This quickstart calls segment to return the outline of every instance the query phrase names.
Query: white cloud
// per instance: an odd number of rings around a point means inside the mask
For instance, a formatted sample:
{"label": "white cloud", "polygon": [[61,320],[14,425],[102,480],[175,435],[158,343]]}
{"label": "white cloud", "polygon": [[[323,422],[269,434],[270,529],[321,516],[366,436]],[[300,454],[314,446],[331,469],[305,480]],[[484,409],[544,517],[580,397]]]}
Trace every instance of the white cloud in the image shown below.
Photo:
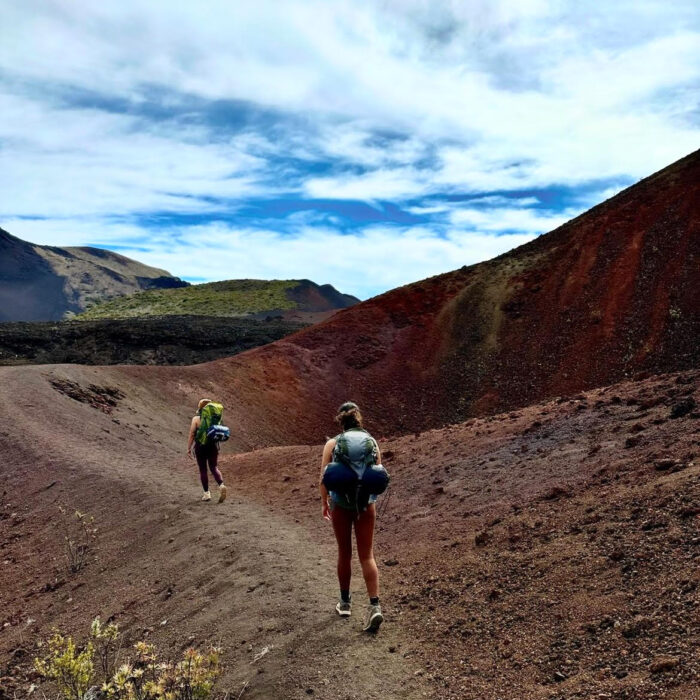
{"label": "white cloud", "polygon": [[[108,227],[105,218],[162,212],[196,214],[217,211],[228,214],[254,197],[388,200],[436,220],[427,239],[415,229],[367,229],[346,242],[360,241],[367,255],[386,254],[397,231],[418,251],[415,264],[406,262],[409,274],[420,277],[469,254],[468,239],[487,257],[497,233],[516,230],[527,236],[554,226],[573,212],[545,211],[515,199],[446,206],[424,198],[453,194],[475,194],[565,186],[574,189],[594,179],[603,182],[600,193],[586,193],[592,205],[615,186],[606,181],[639,179],[698,147],[700,5],[694,0],[620,0],[615,3],[583,3],[572,0],[296,0],[210,0],[198,3],[128,0],[81,3],[29,1],[0,3],[0,26],[9,28],[0,44],[0,186],[3,196],[0,213],[7,229],[27,230],[19,216],[45,216],[55,219],[44,224],[71,237],[68,224],[92,228],[84,242],[137,240],[152,235],[148,230]],[[309,227],[295,230],[286,249],[283,234],[265,229],[218,232],[225,260],[252,257],[274,277],[292,261],[308,268],[298,252],[317,234]],[[148,260],[179,275],[193,263],[169,250],[169,235],[156,235]],[[267,112],[235,125],[236,100]],[[132,107],[124,113],[103,103],[116,98]],[[152,103],[167,114],[159,117],[137,109]],[[397,276],[384,271],[377,288],[392,285]],[[446,217],[459,233],[440,235]],[[290,250],[288,259],[274,252]]]}
{"label": "white cloud", "polygon": [[450,216],[450,220],[453,225],[458,227],[487,232],[514,231],[531,234],[541,234],[556,228],[581,212],[571,210],[561,213],[543,212],[536,209],[514,208],[504,208],[500,207],[489,209],[463,208],[454,210]]}
{"label": "white cloud", "polygon": [[516,197],[508,197],[500,195],[489,195],[481,197],[476,197],[469,200],[469,204],[487,205],[492,207],[515,208],[531,207],[541,204],[540,199],[534,196]]}
{"label": "white cloud", "polygon": [[21,237],[41,244],[64,245],[83,245],[95,240],[95,231],[100,231],[106,244],[117,240],[120,244],[119,252],[147,264],[159,266],[185,278],[212,280],[244,278],[277,279],[309,278],[319,283],[330,283],[343,292],[366,298],[391,288],[493,257],[534,239],[532,232],[497,235],[455,228],[442,237],[426,227],[372,226],[355,235],[344,234],[328,226],[300,227],[291,235],[269,230],[234,228],[219,224],[178,228],[176,239],[169,230],[152,231],[148,240],[143,241],[141,229],[128,225],[89,220],[61,221],[16,220],[9,222],[12,231]]}
{"label": "white cloud", "polygon": [[4,193],[0,205],[0,216],[36,215],[47,216],[70,216],[96,214],[126,214],[136,212],[163,211],[187,212],[213,210],[215,206],[196,197],[222,197],[241,198],[262,192],[254,180],[267,163],[249,152],[245,137],[226,143],[207,143],[195,129],[185,133],[164,128],[155,133],[137,128],[135,117],[90,110],[41,108],[35,101],[0,94],[0,111],[3,115],[0,131],[5,167],[0,168],[0,190]]}
{"label": "white cloud", "polygon": [[402,200],[429,192],[430,188],[426,183],[426,178],[414,169],[410,168],[387,170],[375,170],[359,176],[350,175],[325,178],[309,178],[304,185],[305,193],[312,198],[319,198],[342,199],[372,201],[377,200]]}

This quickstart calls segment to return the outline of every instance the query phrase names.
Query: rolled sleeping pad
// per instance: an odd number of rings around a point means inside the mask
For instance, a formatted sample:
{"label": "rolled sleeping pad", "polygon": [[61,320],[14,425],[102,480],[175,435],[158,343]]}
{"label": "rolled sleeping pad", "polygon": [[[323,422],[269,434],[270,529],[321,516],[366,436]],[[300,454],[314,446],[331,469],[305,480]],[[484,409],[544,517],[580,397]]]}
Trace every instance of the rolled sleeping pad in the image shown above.
{"label": "rolled sleeping pad", "polygon": [[[357,473],[350,467],[340,462],[331,462],[325,467],[322,482],[329,491],[346,492],[354,490],[358,481]],[[389,484],[390,478],[385,468],[381,464],[365,468],[361,482],[363,491],[373,495],[381,494],[386,490]]]}
{"label": "rolled sleeping pad", "polygon": [[230,434],[230,430],[228,427],[218,424],[210,427],[207,431],[207,436],[208,440],[216,442],[225,441],[229,440]]}
{"label": "rolled sleeping pad", "polygon": [[326,467],[323,475],[322,482],[329,491],[344,492],[354,489],[357,483],[357,476],[353,469],[340,462],[330,462]]}
{"label": "rolled sleeping pad", "polygon": [[366,468],[362,478],[362,488],[372,495],[378,495],[382,493],[388,488],[390,480],[389,474],[381,464],[377,464]]}

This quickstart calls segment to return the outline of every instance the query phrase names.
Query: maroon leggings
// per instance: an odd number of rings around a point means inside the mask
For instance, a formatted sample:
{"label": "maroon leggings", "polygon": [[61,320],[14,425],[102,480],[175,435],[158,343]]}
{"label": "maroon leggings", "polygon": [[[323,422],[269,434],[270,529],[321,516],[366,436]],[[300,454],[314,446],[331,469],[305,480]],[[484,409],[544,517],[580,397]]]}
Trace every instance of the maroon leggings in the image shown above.
{"label": "maroon leggings", "polygon": [[212,443],[205,445],[199,443],[195,443],[194,452],[199,467],[201,483],[204,491],[208,491],[208,476],[207,467],[210,471],[219,486],[223,483],[223,479],[217,465],[218,461],[218,447],[216,443]]}

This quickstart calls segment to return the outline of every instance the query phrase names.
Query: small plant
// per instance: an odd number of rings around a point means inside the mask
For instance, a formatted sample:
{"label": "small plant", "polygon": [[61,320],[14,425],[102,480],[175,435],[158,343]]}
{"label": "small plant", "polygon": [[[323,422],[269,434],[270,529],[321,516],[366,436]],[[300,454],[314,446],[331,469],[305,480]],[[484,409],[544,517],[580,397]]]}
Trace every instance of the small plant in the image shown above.
{"label": "small plant", "polygon": [[71,637],[65,637],[56,631],[48,641],[49,654],[43,659],[35,659],[35,667],[39,674],[56,684],[62,696],[68,700],[83,700],[90,686],[94,673],[93,657],[94,649],[89,642],[84,649],[78,651]]}
{"label": "small plant", "polygon": [[59,510],[64,517],[65,530],[64,535],[65,553],[68,571],[75,574],[84,567],[97,535],[97,529],[94,524],[94,517],[76,510],[72,519],[68,515],[68,510],[60,505]]}
{"label": "small plant", "polygon": [[681,318],[682,317],[682,313],[680,309],[677,307],[673,306],[669,308],[669,315],[671,319],[677,320]]}
{"label": "small plant", "polygon": [[113,677],[116,670],[119,654],[121,647],[121,638],[119,634],[118,627],[115,623],[102,624],[98,617],[92,623],[90,632],[95,653],[97,666],[101,675],[105,680]]}
{"label": "small plant", "polygon": [[114,675],[111,681],[102,686],[108,698],[119,700],[204,700],[210,698],[214,683],[220,672],[219,663],[219,649],[212,649],[205,655],[192,648],[186,650],[182,660],[178,662],[159,662],[154,646],[145,642],[135,644],[136,654],[134,661],[121,666]]}
{"label": "small plant", "polygon": [[99,618],[93,621],[91,628],[91,639],[82,650],[78,650],[72,639],[55,632],[48,642],[49,654],[43,659],[35,659],[35,667],[41,676],[55,684],[61,696],[67,700],[85,700],[89,697],[98,697],[107,700],[207,700],[212,697],[213,686],[220,673],[220,650],[213,647],[205,654],[191,648],[186,650],[179,661],[159,660],[155,646],[144,641],[135,643],[133,656],[117,667],[121,638],[117,625],[112,623],[102,625]]}

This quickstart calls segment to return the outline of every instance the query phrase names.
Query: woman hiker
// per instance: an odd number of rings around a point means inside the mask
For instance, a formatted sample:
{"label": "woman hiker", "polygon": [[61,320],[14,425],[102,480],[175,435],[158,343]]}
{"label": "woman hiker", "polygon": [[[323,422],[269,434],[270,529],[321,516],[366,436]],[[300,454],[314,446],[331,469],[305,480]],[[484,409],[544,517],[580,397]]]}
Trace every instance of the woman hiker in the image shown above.
{"label": "woman hiker", "polygon": [[189,434],[187,450],[188,457],[192,460],[192,452],[194,446],[194,456],[199,467],[201,483],[204,492],[201,501],[211,501],[211,496],[208,483],[208,468],[219,486],[219,503],[225,501],[227,490],[223,482],[223,478],[217,466],[219,449],[218,442],[208,441],[203,444],[196,440],[197,434],[201,424],[201,410],[212,401],[208,399],[201,399],[198,404],[197,414],[192,419]]}
{"label": "woman hiker", "polygon": [[[356,502],[357,494],[331,491],[321,482],[320,487],[322,511],[322,517],[332,523],[338,547],[337,573],[340,587],[340,599],[336,606],[337,613],[343,617],[351,616],[351,597],[350,592],[352,549],[352,531],[354,526],[358,555],[369,598],[369,607],[364,631],[376,632],[383,620],[379,599],[378,571],[373,552],[373,539],[376,515],[375,504],[376,496],[370,495],[365,508]],[[362,418],[358,405],[347,401],[339,409],[336,418],[343,432],[334,438],[327,441],[324,447],[321,468],[321,480],[327,464],[337,461],[337,451],[350,442],[363,440],[373,452],[376,465],[381,463],[379,449],[375,440],[362,428]]]}

